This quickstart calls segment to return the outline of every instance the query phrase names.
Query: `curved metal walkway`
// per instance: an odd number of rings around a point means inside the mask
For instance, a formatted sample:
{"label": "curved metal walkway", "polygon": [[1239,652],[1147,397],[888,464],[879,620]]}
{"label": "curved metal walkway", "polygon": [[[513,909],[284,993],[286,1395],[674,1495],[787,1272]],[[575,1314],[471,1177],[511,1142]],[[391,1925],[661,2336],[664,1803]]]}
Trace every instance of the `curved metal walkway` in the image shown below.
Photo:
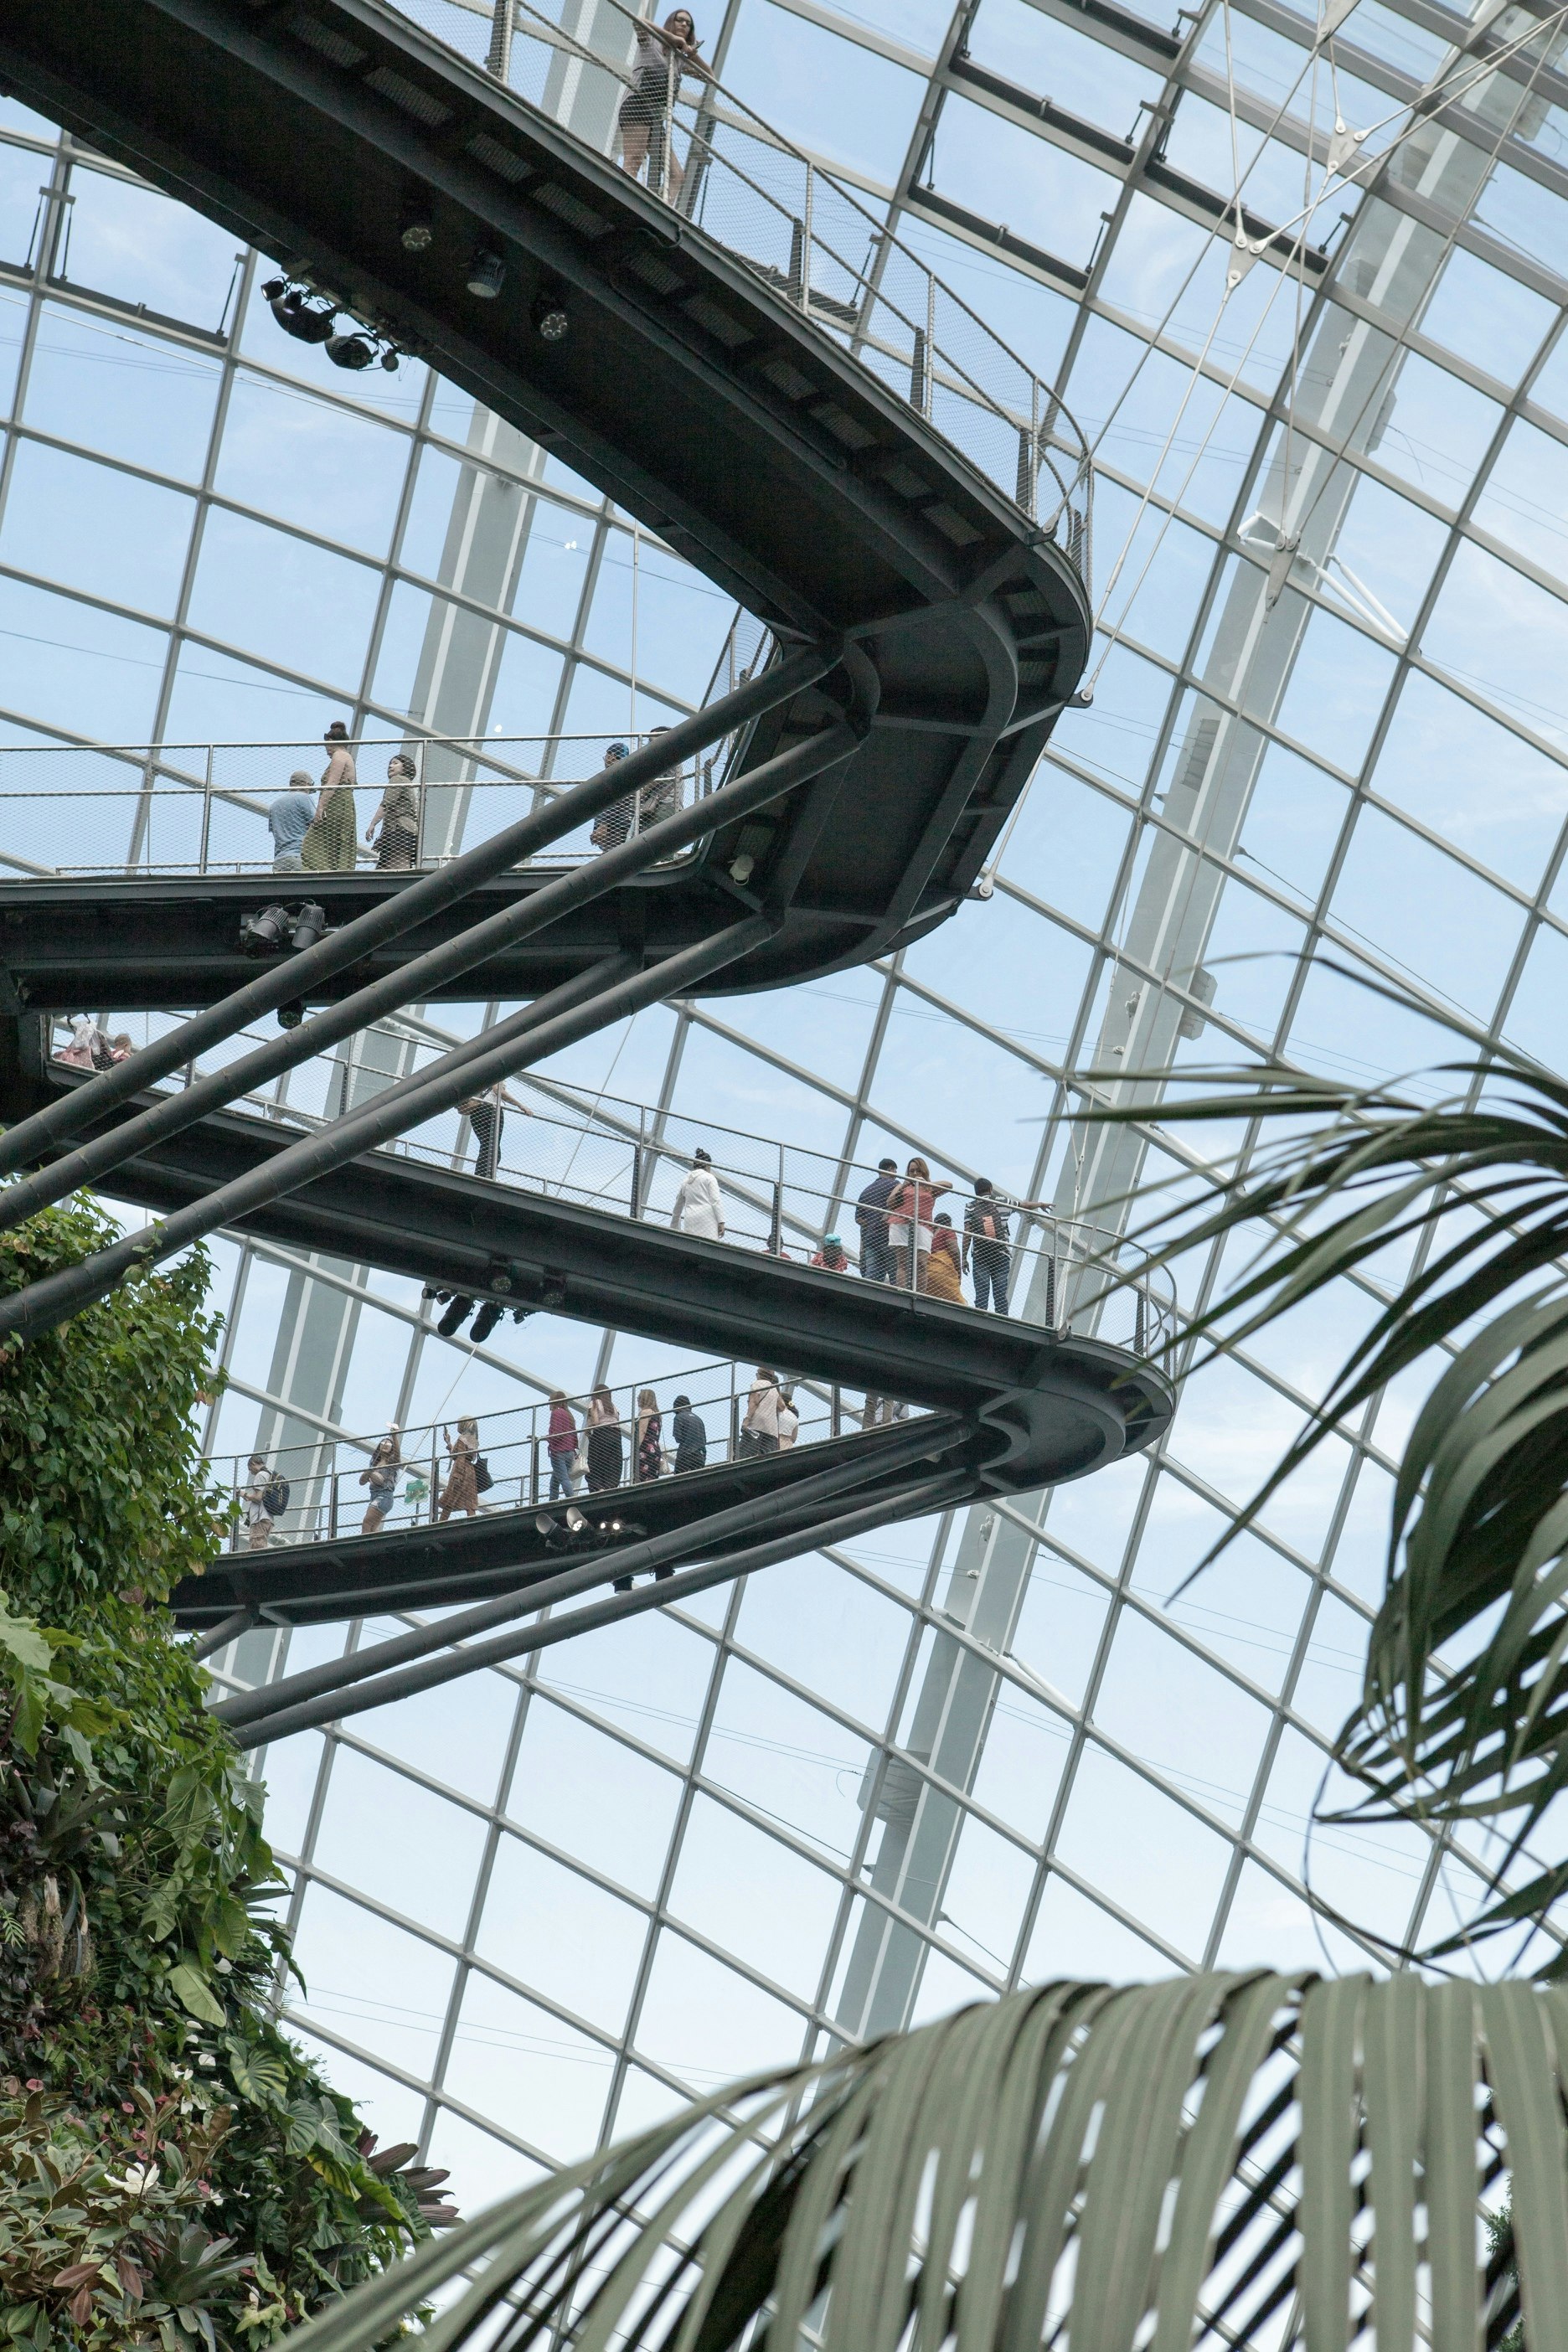
{"label": "curved metal walkway", "polygon": [[[751,989],[890,951],[954,909],[975,878],[1085,666],[1091,622],[1075,556],[1083,544],[1081,494],[1068,495],[1044,528],[774,280],[379,0],[318,0],[287,8],[239,0],[11,0],[0,16],[0,76],[11,89],[120,161],[332,292],[605,491],[791,644],[847,641],[859,656],[869,725],[852,756],[757,819],[741,816],[706,845],[707,919],[739,890],[777,902],[784,920],[727,978]],[[1033,499],[1047,420],[1000,417],[1015,489]],[[760,766],[793,739],[804,714],[787,705],[756,718],[741,764]],[[501,266],[496,299],[468,290],[481,253]],[[552,307],[569,330],[548,341],[537,324]],[[430,235],[415,251],[400,233],[414,216]]]}
{"label": "curved metal walkway", "polygon": [[[164,1213],[162,1224],[0,1304],[0,1328],[27,1338],[216,1225],[908,1401],[919,1419],[668,1485],[617,1548],[560,1565],[582,1532],[547,1512],[366,1538],[274,1564],[222,1561],[176,1604],[211,1645],[226,1622],[484,1594],[461,1615],[219,1709],[247,1746],[900,1516],[1080,1475],[1160,1434],[1173,1402],[1163,1373],[1127,1349],[703,1242],[413,1161],[374,1148],[644,1003],[714,986],[753,989],[888,953],[952,913],[977,877],[1085,665],[1091,620],[1080,572],[1087,509],[1071,484],[1040,521],[1036,487],[1060,429],[1056,411],[992,404],[1005,457],[978,465],[936,430],[931,410],[942,354],[916,331],[900,387],[869,319],[873,272],[825,309],[809,219],[785,268],[712,236],[377,0],[11,0],[0,16],[0,79],[151,183],[195,205],[556,453],[722,586],[773,632],[771,664],[615,774],[589,780],[437,871],[388,884],[310,883],[342,927],[237,987],[231,961],[193,958],[162,986],[203,1007],[186,1024],[89,1084],[49,1067],[28,991],[48,994],[32,909],[9,891],[0,1046],[0,1171],[37,1171],[0,1195],[0,1223],[89,1179]],[[417,997],[495,992],[495,955],[535,942],[508,984],[535,996],[526,1008],[317,1133],[290,1134],[226,1107],[260,1083]],[[70,979],[163,1003],[146,969],[149,924],[237,925],[225,891],[45,884],[37,908],[78,940]],[[714,793],[574,872],[542,883],[517,868],[618,797],[727,738],[734,744]],[[172,1097],[144,1088],[293,997],[328,1009]],[[451,1643],[647,1568],[668,1580],[454,1652]]]}

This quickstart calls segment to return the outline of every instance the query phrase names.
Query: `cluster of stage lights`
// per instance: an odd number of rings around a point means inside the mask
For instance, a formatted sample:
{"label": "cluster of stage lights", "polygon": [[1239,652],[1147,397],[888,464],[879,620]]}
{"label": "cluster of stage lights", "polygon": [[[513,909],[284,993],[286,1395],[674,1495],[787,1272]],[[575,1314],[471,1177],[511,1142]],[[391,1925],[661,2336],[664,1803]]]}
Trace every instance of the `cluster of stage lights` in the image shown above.
{"label": "cluster of stage lights", "polygon": [[[239,929],[239,943],[242,952],[252,959],[305,952],[327,935],[330,929],[323,908],[316,902],[306,902],[292,911],[281,905],[273,905],[243,918]],[[299,999],[279,1006],[277,1016],[280,1028],[290,1029],[299,1026],[305,1017],[305,1004]]]}
{"label": "cluster of stage lights", "polygon": [[[261,291],[278,324],[293,339],[322,348],[331,362],[352,373],[364,370],[378,362],[386,372],[395,372],[405,352],[384,333],[357,323],[335,298],[307,281],[279,275],[265,283]],[[570,334],[572,320],[565,297],[558,289],[545,288],[536,295],[530,311],[532,329],[546,344],[558,345]],[[508,268],[502,257],[488,247],[479,247],[470,258],[465,279],[467,292],[477,300],[496,300],[504,289]],[[409,254],[423,254],[434,240],[432,224],[423,214],[414,210],[406,216],[399,241]]]}
{"label": "cluster of stage lights", "polygon": [[595,1538],[604,1543],[625,1533],[640,1538],[646,1531],[643,1527],[624,1522],[617,1517],[593,1522],[576,1505],[568,1505],[562,1517],[558,1517],[545,1510],[536,1514],[534,1523],[537,1533],[547,1541],[558,1545],[565,1541]]}

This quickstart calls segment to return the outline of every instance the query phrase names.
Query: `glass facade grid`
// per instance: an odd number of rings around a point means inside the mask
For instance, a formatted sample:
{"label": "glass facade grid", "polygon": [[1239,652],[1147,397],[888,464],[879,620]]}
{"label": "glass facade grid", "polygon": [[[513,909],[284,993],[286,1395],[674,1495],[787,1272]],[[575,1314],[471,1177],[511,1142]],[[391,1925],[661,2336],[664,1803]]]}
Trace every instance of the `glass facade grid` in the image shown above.
{"label": "glass facade grid", "polygon": [[[896,1149],[1089,1214],[1145,1179],[1200,1180],[1198,1147],[1151,1119],[1114,1144],[1073,1122],[1087,1073],[1257,1058],[1382,1077],[1451,1051],[1445,1034],[1344,984],[1326,959],[1387,978],[1561,1067],[1564,817],[1564,323],[1563,13],[1359,5],[1314,59],[1311,15],[1260,0],[1183,16],[1060,0],[725,1],[699,29],[726,86],[853,184],[1067,400],[1099,441],[1094,568],[1106,630],[1092,705],[1065,717],[980,903],[905,955],[778,996],[665,1007],[563,1057],[557,1075],[666,1113],[765,1127],[851,1161]],[[288,2010],[386,2133],[423,2138],[469,2205],[730,2074],[1040,1976],[1377,1956],[1307,1895],[1303,1837],[1378,1591],[1393,1454],[1414,1398],[1393,1393],[1334,1441],[1198,1584],[1182,1581],[1296,1428],[1380,1293],[1370,1280],[1193,1381],[1161,1455],[1043,1498],[895,1529],[270,1752],[262,1762],[309,1988]],[[727,602],[586,487],[419,367],[351,383],[278,335],[258,296],[266,264],[9,103],[0,104],[0,724],[15,744],[294,737],[338,717],[454,734],[627,731],[694,706],[731,622]],[[341,1438],[610,1377],[669,1382],[669,1352],[542,1318],[473,1350],[439,1340],[414,1286],[279,1249],[220,1244],[229,1391],[205,1434],[214,1452]],[[1310,1887],[1323,1906],[1395,1942],[1435,1933],[1475,1900],[1476,1874],[1448,1841],[1325,1825],[1311,1839]],[[247,1681],[374,1636],[374,1627],[249,1637],[224,1667]],[[1386,165],[1300,216],[1327,166],[1338,118]],[[1282,234],[1221,302],[1238,178],[1249,235]],[[417,0],[416,17],[482,55],[487,11]],[[440,1043],[504,1007],[413,1009],[407,1031]],[[407,1046],[363,1040],[344,1079],[356,1098]],[[1461,74],[1461,96],[1413,128],[1410,110],[1437,74]],[[565,0],[578,38],[611,40],[606,0]],[[1189,1307],[1215,1296],[1215,1255],[1182,1271]]]}

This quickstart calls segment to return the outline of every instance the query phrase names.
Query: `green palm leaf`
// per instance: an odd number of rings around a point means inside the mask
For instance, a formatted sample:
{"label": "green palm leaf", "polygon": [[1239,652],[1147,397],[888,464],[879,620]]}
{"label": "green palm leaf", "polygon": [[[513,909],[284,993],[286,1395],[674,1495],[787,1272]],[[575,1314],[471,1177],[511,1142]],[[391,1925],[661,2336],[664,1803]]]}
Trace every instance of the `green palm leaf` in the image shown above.
{"label": "green palm leaf", "polygon": [[[1359,2336],[1405,2352],[1425,2303],[1434,2347],[1498,2346],[1521,2315],[1531,2352],[1568,2352],[1568,1994],[1530,1985],[1320,1979],[1255,1971],[1124,1988],[1057,1982],[788,2074],[756,2077],[495,2209],[363,2288],[290,2339],[303,2352],[370,2352],[424,2296],[454,2296],[422,2338],[433,2352],[633,2346],[640,2352],[726,2352],[742,2345],[794,2352],[809,2336],[827,2352],[1027,2352],[1063,2344],[1105,2352],[1268,2342],[1342,2352]],[[1489,2270],[1480,2221],[1510,2176],[1513,2225]]]}
{"label": "green palm leaf", "polygon": [[[1361,1818],[1510,1819],[1514,1853],[1568,1781],[1568,1085],[1502,1048],[1436,1073],[1461,1089],[1435,1106],[1391,1089],[1340,1089],[1277,1067],[1205,1077],[1194,1097],[1161,1105],[1163,1121],[1290,1122],[1293,1131],[1196,1202],[1159,1214],[1143,1231],[1163,1262],[1260,1225],[1269,1239],[1224,1296],[1192,1325],[1201,1363],[1251,1337],[1331,1284],[1360,1276],[1375,1286],[1379,1254],[1420,1241],[1415,1269],[1381,1305],[1297,1438],[1201,1566],[1249,1525],[1321,1442],[1398,1376],[1438,1350],[1448,1355],[1405,1445],[1394,1496],[1384,1598],[1373,1627],[1362,1698],[1337,1741],[1335,1758],[1367,1792],[1347,1813]],[[1148,1120],[1148,1102],[1090,1106],[1089,1120]],[[1497,1933],[1525,1916],[1512,1902],[1493,1907],[1470,1933]],[[1543,1902],[1563,1889],[1547,1873],[1532,1882]],[[1447,1644],[1466,1656],[1455,1666],[1439,1655]]]}

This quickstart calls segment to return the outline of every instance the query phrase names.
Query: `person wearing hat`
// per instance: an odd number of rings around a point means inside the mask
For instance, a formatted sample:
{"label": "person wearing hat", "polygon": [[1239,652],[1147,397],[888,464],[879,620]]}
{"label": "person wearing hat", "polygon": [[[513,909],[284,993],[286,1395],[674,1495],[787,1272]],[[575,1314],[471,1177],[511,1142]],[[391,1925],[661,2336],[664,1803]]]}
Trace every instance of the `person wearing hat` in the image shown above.
{"label": "person wearing hat", "polygon": [[821,1248],[810,1258],[809,1265],[814,1267],[842,1273],[849,1271],[850,1262],[838,1234],[833,1233],[826,1235]]}
{"label": "person wearing hat", "polygon": [[356,862],[357,818],[354,798],[357,772],[346,726],[342,720],[333,720],[322,738],[329,749],[328,764],[322,775],[315,815],[300,845],[301,864],[307,870],[352,871]]}
{"label": "person wearing hat", "polygon": [[670,1221],[672,1229],[709,1239],[723,1238],[725,1231],[722,1200],[718,1181],[712,1171],[710,1156],[704,1147],[697,1147],[690,1170],[685,1174],[678,1190]]}
{"label": "person wearing hat", "polygon": [[[600,814],[593,826],[591,837],[594,845],[602,851],[616,846],[625,842],[630,833],[633,811],[632,795],[624,800],[613,803]],[[603,767],[607,770],[616,766],[630,755],[626,742],[616,740],[608,745],[604,755]]]}

